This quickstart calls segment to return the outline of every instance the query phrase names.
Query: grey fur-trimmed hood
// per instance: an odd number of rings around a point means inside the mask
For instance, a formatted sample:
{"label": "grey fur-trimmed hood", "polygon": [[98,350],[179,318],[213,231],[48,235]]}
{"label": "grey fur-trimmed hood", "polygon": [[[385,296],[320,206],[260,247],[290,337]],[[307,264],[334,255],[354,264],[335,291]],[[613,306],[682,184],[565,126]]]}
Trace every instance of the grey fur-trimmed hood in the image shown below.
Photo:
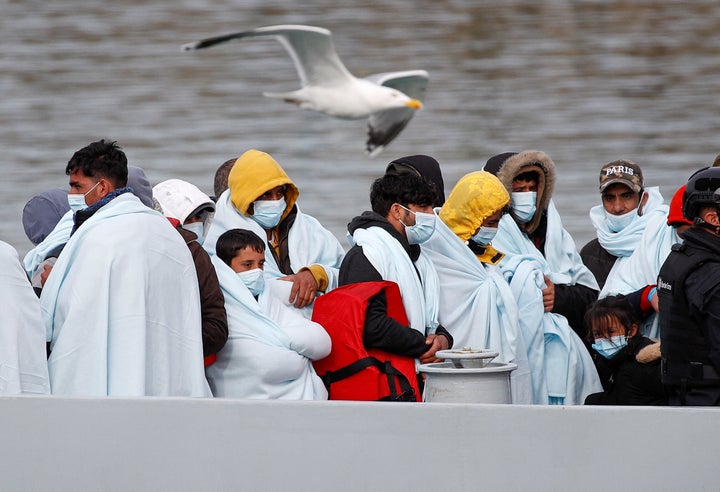
{"label": "grey fur-trimmed hood", "polygon": [[546,211],[554,189],[555,179],[555,165],[549,156],[542,151],[534,150],[526,150],[518,153],[508,152],[491,157],[484,166],[484,170],[496,175],[506,188],[508,193],[512,193],[512,187],[513,179],[518,175],[528,171],[535,170],[539,172],[538,190],[536,212],[531,221],[524,225],[523,229],[530,234],[537,229],[542,217],[542,212]]}

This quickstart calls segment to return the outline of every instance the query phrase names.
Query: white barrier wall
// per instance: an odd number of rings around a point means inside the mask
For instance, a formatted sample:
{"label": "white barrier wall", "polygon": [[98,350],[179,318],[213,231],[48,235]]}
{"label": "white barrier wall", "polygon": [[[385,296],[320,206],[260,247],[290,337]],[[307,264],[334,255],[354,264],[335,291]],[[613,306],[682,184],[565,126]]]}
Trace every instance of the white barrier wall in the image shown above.
{"label": "white barrier wall", "polygon": [[720,484],[717,462],[720,451],[720,411],[714,409],[542,407],[491,405],[318,402],[269,402],[173,399],[67,399],[56,397],[0,397],[2,449],[0,480],[2,490],[180,491],[283,490],[303,491],[436,490],[459,491],[570,490],[719,490]]}

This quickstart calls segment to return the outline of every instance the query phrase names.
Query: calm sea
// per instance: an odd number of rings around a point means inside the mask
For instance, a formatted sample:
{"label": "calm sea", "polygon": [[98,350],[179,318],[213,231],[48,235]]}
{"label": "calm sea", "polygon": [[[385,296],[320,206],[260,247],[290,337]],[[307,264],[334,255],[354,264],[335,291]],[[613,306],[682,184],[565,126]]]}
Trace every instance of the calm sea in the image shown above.
{"label": "calm sea", "polygon": [[[0,31],[4,37],[0,55],[0,153],[2,161],[0,238],[14,245],[22,256],[31,246],[20,223],[22,207],[32,195],[49,187],[66,187],[65,165],[74,151],[100,137],[119,141],[133,164],[144,167],[152,183],[173,177],[189,180],[211,194],[213,174],[221,163],[253,147],[272,153],[299,186],[301,209],[317,217],[343,241],[347,220],[368,207],[368,186],[392,158],[419,153],[434,155],[442,164],[448,193],[460,175],[479,169],[493,154],[534,148],[547,152],[557,164],[558,180],[554,197],[567,228],[580,246],[595,235],[586,214],[599,200],[597,182],[600,165],[625,157],[642,165],[648,186],[658,185],[667,200],[695,169],[710,164],[719,152],[720,4],[714,0],[693,2],[420,0],[379,2],[315,0],[302,2],[210,0],[198,1],[122,0],[108,3],[88,0],[0,0]],[[364,155],[365,122],[336,120],[262,97],[261,92],[298,88],[294,66],[278,42],[268,39],[229,43],[199,52],[181,53],[180,45],[200,38],[267,25],[292,23],[325,26],[334,32],[336,48],[349,69],[358,76],[393,70],[424,68],[431,76],[425,107],[384,153],[372,160]]]}

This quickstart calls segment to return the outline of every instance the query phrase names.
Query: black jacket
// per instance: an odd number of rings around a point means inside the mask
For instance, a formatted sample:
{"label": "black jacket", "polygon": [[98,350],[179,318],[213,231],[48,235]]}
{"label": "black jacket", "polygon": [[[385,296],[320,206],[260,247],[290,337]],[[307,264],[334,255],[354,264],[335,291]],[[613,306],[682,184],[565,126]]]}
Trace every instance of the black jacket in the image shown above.
{"label": "black jacket", "polygon": [[[363,336],[363,343],[368,348],[376,348],[400,355],[418,357],[427,351],[424,335],[415,330],[401,324],[386,315],[386,300],[384,292],[372,297],[368,305]],[[340,267],[338,282],[340,286],[352,283],[385,280],[365,256],[361,246],[355,245],[347,253]],[[377,226],[382,228],[399,241],[413,262],[417,260],[420,254],[420,247],[416,245],[410,245],[404,236],[398,233],[390,223],[383,217],[373,212],[364,212],[361,216],[355,217],[348,226],[349,233],[353,234],[356,229]],[[444,327],[438,326],[436,334],[446,336],[451,348],[453,343],[453,338]]]}
{"label": "black jacket", "polygon": [[635,337],[627,341],[628,345],[617,353],[613,358],[607,359],[592,349],[591,354],[599,374],[604,391],[600,393],[590,394],[585,401],[586,405],[667,405],[663,386],[661,382],[659,350],[651,339],[644,337]]}
{"label": "black jacket", "polygon": [[610,271],[618,257],[611,254],[600,245],[599,240],[596,238],[587,243],[580,251],[581,258],[586,267],[591,271],[599,285],[602,290]]}

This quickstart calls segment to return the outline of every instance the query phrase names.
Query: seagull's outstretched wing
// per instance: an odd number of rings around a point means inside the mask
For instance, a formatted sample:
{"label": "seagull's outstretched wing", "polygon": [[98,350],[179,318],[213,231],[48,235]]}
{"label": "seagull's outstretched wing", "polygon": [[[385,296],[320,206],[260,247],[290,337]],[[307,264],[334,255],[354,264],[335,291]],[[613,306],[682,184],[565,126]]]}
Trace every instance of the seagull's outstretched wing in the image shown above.
{"label": "seagull's outstretched wing", "polygon": [[[368,119],[368,138],[366,144],[366,150],[371,157],[380,153],[404,128],[415,114],[415,110],[408,108],[392,109],[373,114]],[[377,74],[367,77],[369,81],[396,89],[412,98],[423,101],[429,78],[427,71],[421,70],[409,70],[411,71],[390,72]]]}
{"label": "seagull's outstretched wing", "polygon": [[182,46],[185,51],[207,48],[225,42],[238,39],[268,36],[275,37],[286,49],[293,60],[303,86],[310,85],[334,85],[338,83],[345,83],[350,79],[354,79],[353,75],[346,68],[335,51],[330,31],[319,27],[303,25],[275,25],[209,38]]}

